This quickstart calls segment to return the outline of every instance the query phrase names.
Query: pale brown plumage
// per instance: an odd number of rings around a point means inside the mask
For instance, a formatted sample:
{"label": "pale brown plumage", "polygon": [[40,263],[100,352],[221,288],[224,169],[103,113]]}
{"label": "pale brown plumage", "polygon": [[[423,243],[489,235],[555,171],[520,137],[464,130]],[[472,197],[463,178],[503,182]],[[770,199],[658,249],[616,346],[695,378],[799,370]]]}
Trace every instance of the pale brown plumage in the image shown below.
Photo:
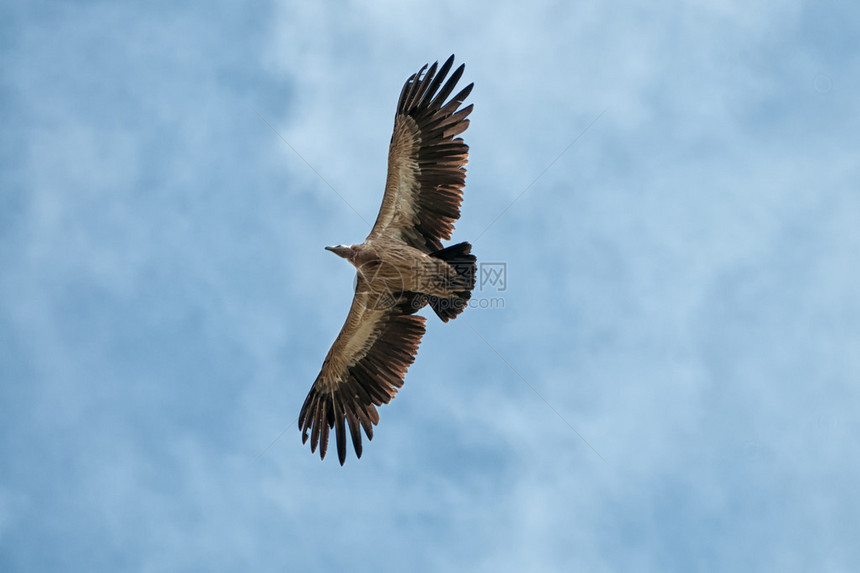
{"label": "pale brown plumage", "polygon": [[358,278],[354,299],[345,323],[327,355],[320,372],[303,405],[298,420],[304,443],[310,438],[312,452],[319,446],[321,459],[326,455],[329,431],[334,429],[340,464],[345,463],[347,426],[358,458],[362,454],[361,429],[372,440],[373,426],[379,422],[377,407],[389,402],[400,388],[425,331],[425,318],[413,314],[428,303],[443,321],[455,318],[463,309],[474,285],[475,259],[467,242],[443,249],[440,241],[449,239],[460,213],[469,147],[457,136],[467,129],[472,105],[457,110],[474,87],[471,83],[447,101],[465,69],[461,64],[445,82],[454,60],[453,55],[442,65],[425,66],[407,79],[399,98],[389,153],[388,174],[381,208],[373,228],[363,244],[328,248],[357,266]]}

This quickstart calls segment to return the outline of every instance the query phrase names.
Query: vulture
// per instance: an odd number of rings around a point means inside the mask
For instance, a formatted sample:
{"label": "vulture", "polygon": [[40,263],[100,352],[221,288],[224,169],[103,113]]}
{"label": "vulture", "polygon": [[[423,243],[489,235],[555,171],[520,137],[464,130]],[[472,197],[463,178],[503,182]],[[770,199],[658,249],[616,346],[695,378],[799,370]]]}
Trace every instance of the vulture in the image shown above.
{"label": "vulture", "polygon": [[444,64],[425,65],[407,79],[399,97],[389,149],[387,178],[380,211],[368,236],[362,244],[325,247],[351,263],[357,272],[354,297],[346,321],[329,351],[297,418],[303,444],[309,440],[312,453],[318,448],[321,460],[326,456],[330,432],[334,432],[340,465],[345,464],[348,429],[356,457],[362,457],[362,430],[369,441],[379,420],[378,407],[391,401],[402,386],[407,369],[412,364],[425,329],[425,318],[414,313],[428,305],[444,323],[463,312],[475,283],[476,260],[467,241],[443,248],[442,240],[449,240],[460,214],[469,148],[459,136],[468,128],[472,104],[459,109],[474,87],[471,83],[449,99],[464,71],[462,64],[448,77],[454,62],[453,54]]}

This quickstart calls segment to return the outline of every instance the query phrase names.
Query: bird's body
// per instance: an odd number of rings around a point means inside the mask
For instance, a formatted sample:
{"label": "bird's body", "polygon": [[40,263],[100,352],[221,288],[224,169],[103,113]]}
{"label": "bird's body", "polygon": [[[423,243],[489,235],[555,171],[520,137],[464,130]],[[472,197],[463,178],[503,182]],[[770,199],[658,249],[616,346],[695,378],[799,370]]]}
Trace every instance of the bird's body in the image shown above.
{"label": "bird's body", "polygon": [[378,293],[414,292],[437,297],[447,298],[457,296],[456,291],[462,291],[464,285],[453,281],[457,274],[456,266],[413,247],[396,241],[386,240],[369,240],[361,244],[348,247],[349,253],[345,258],[355,266],[357,273],[366,283],[369,290]]}
{"label": "bird's body", "polygon": [[457,110],[472,88],[471,84],[445,102],[465,69],[462,65],[442,84],[453,63],[453,55],[442,65],[425,66],[408,79],[401,92],[389,154],[388,176],[380,212],[371,232],[361,245],[325,247],[355,265],[357,272],[356,292],[346,322],[327,355],[298,418],[304,441],[310,439],[312,452],[319,446],[321,459],[326,454],[329,430],[335,429],[340,464],[345,462],[347,425],[357,457],[362,456],[361,429],[370,440],[379,418],[376,407],[389,402],[403,383],[405,373],[414,358],[425,329],[425,318],[414,313],[428,304],[444,323],[456,317],[465,307],[474,285],[476,264],[469,242],[442,248],[441,240],[450,238],[454,223],[459,217],[469,148],[456,136],[466,130],[472,106]]}

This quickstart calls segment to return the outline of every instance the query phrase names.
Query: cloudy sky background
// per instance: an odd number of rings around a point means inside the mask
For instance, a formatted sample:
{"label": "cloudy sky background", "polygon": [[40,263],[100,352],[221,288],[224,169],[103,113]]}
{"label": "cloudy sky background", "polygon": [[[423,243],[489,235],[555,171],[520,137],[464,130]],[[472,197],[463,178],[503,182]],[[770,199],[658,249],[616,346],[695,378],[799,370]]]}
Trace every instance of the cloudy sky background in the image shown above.
{"label": "cloudy sky background", "polygon": [[[0,8],[0,565],[2,571],[334,571],[857,571],[860,567],[860,420],[860,137],[860,9],[846,2],[732,0],[713,2],[438,3],[151,3],[135,7],[102,2],[65,3],[12,1]],[[431,316],[419,357],[361,460],[320,460],[301,445],[294,419],[350,304],[354,271],[322,246],[362,241],[379,205],[395,102],[403,81],[422,64],[453,54],[466,65],[465,81],[475,81],[466,198],[454,240],[471,240],[481,261],[507,264],[507,290],[486,285],[479,297],[502,297],[504,309],[474,308],[446,326]]]}

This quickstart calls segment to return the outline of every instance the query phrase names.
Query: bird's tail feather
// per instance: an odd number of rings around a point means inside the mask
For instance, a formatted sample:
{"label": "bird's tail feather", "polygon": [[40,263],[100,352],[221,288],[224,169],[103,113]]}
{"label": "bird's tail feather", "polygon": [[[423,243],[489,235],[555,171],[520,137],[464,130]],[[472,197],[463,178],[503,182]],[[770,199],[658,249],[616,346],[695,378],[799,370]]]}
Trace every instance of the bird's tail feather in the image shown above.
{"label": "bird's tail feather", "polygon": [[454,289],[454,296],[449,298],[427,296],[428,303],[443,322],[453,319],[464,310],[474,288],[477,269],[476,258],[471,252],[471,244],[467,242],[462,242],[431,253],[430,256],[447,262],[449,266],[450,275],[446,277],[447,284]]}

